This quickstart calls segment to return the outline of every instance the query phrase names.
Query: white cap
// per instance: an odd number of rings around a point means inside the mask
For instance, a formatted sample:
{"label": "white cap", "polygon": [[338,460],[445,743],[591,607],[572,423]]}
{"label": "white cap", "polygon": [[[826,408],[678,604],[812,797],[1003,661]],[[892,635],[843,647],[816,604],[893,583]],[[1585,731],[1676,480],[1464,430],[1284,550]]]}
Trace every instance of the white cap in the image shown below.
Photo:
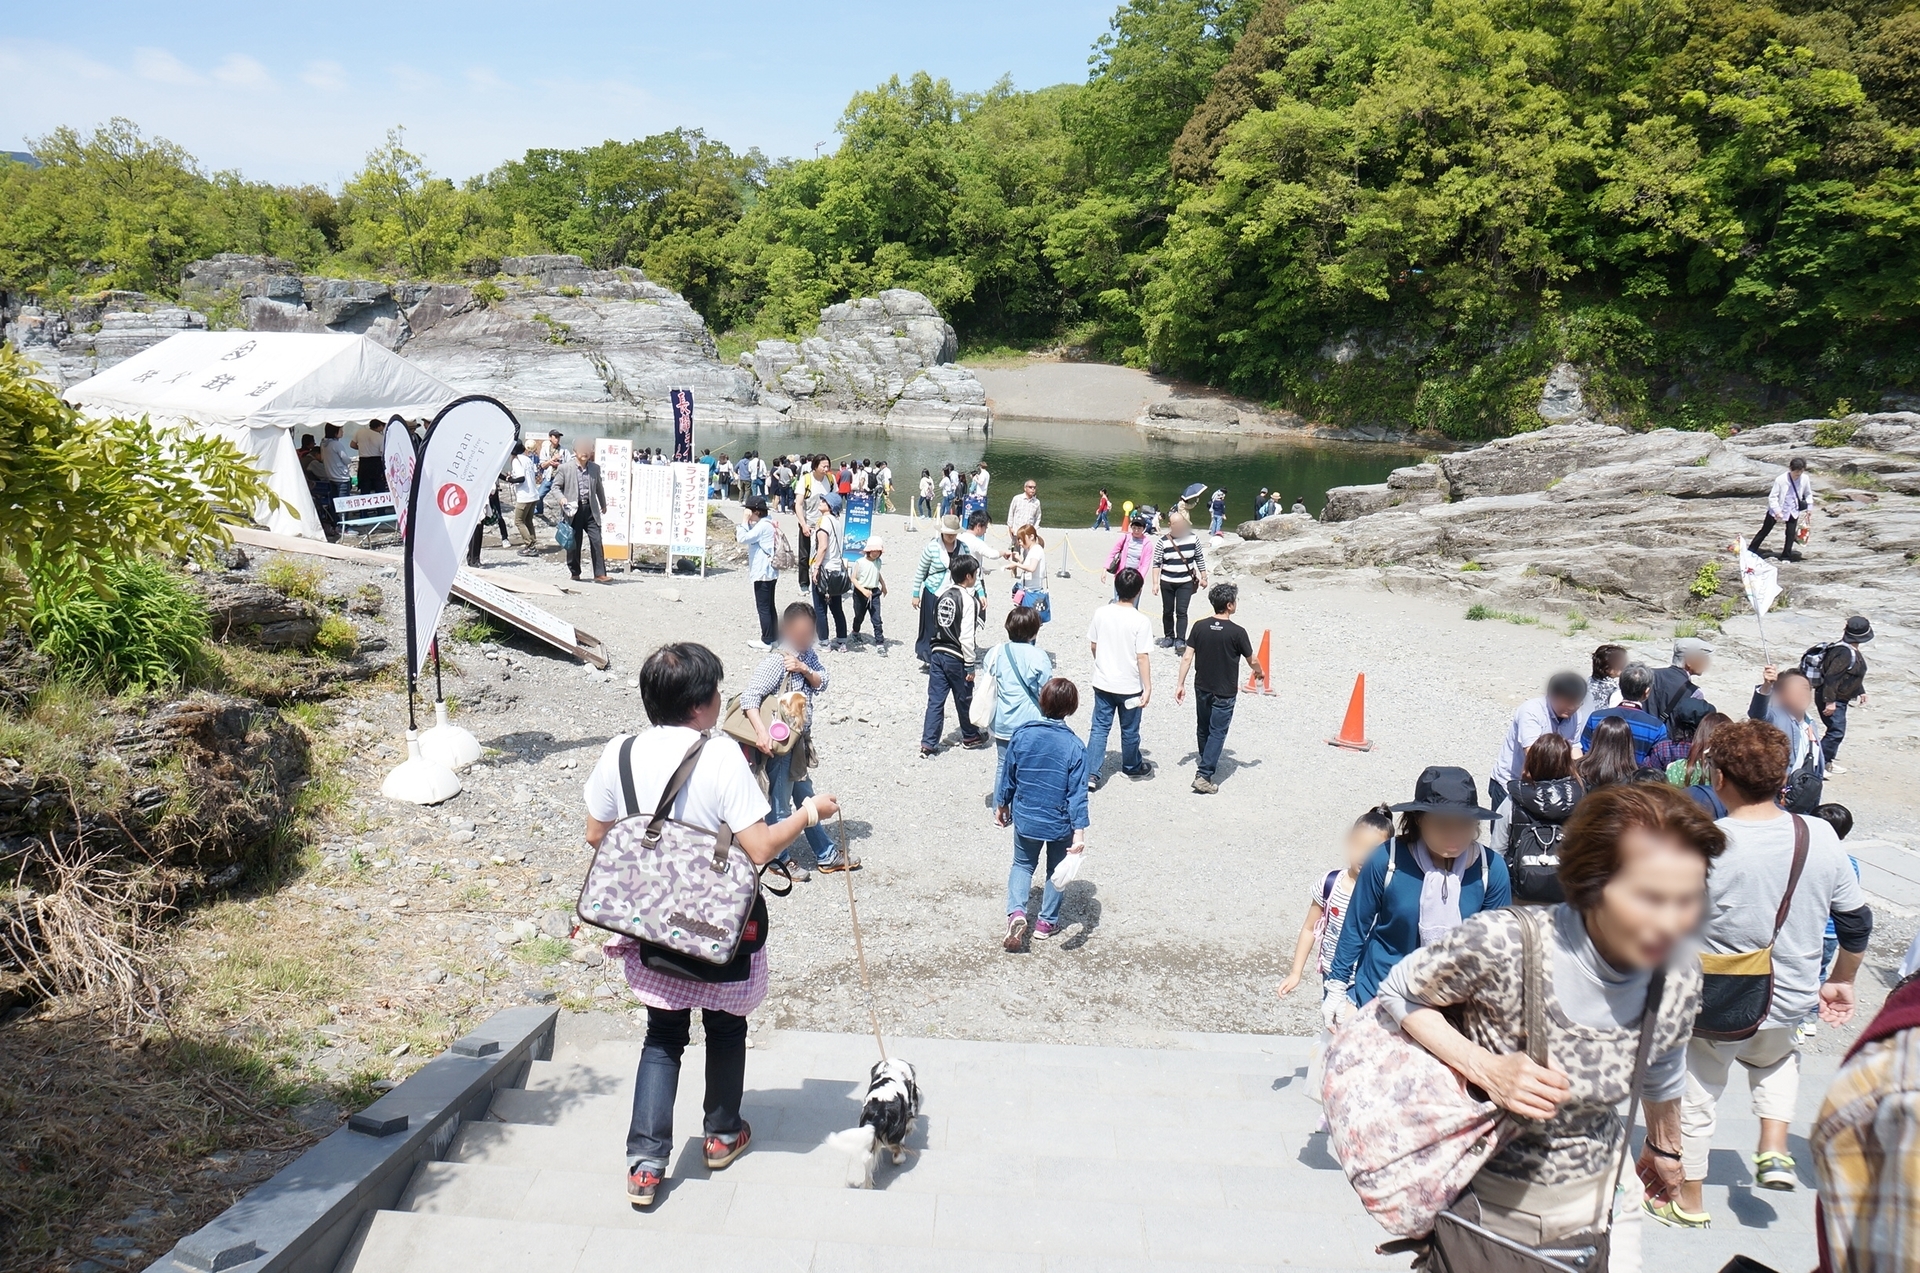
{"label": "white cap", "polygon": [[867,539],[862,546],[862,553],[869,553],[884,552],[884,541],[881,537],[875,536]]}

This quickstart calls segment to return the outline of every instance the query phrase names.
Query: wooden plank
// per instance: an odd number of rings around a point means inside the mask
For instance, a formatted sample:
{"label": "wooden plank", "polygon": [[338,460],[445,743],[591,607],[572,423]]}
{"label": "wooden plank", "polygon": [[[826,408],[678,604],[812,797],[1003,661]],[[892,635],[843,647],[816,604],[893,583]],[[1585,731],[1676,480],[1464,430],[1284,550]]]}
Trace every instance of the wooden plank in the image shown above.
{"label": "wooden plank", "polygon": [[[397,554],[373,551],[302,537],[284,535],[255,528],[235,525],[229,527],[235,541],[259,547],[332,559],[398,567],[402,558]],[[538,596],[562,596],[571,591],[545,582],[504,575],[487,581],[509,592]]]}

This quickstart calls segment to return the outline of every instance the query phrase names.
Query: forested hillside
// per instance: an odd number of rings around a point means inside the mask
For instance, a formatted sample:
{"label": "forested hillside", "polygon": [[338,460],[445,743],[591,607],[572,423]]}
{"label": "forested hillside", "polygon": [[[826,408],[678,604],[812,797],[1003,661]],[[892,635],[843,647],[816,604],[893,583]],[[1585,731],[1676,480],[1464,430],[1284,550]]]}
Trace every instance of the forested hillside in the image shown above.
{"label": "forested hillside", "polygon": [[509,253],[574,251],[598,266],[635,265],[686,294],[717,329],[772,334],[804,330],[825,303],[895,285],[927,292],[974,347],[1065,341],[1105,358],[1158,366],[1336,421],[1419,423],[1463,438],[1520,427],[1549,367],[1563,358],[1584,365],[1599,399],[1632,421],[1703,426],[1911,388],[1920,375],[1920,9],[1909,0],[1763,4],[1734,0],[1129,0],[1093,49],[1086,83],[1022,91],[1005,82],[972,94],[923,75],[892,79],[850,101],[833,154],[773,162],[688,129],[580,150],[536,150],[462,183],[433,175],[396,131],[340,191],[262,186],[231,173],[206,174],[184,151],[120,121],[89,137],[62,130],[32,147],[43,166],[0,165],[0,279],[50,298],[113,286],[165,293],[186,261],[218,251],[273,252],[311,270],[437,277],[484,271]]}

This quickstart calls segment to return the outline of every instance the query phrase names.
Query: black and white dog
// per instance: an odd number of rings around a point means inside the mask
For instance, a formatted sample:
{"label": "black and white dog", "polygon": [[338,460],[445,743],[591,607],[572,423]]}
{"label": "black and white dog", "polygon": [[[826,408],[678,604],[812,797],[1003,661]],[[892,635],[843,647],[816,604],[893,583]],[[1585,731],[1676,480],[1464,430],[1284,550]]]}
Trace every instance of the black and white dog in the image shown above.
{"label": "black and white dog", "polygon": [[905,1160],[904,1142],[911,1133],[920,1110],[920,1095],[912,1065],[901,1058],[888,1058],[877,1063],[872,1069],[858,1127],[829,1135],[828,1144],[850,1156],[846,1184],[852,1188],[872,1189],[874,1170],[882,1149],[888,1150],[895,1166]]}

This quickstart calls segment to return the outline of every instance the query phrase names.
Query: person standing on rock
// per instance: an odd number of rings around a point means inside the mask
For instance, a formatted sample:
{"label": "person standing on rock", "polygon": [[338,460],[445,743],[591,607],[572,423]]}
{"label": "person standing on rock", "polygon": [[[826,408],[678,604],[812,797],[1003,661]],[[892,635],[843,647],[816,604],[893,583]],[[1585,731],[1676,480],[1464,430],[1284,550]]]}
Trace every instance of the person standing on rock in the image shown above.
{"label": "person standing on rock", "polygon": [[1197,767],[1191,790],[1199,794],[1214,794],[1219,790],[1214,780],[1237,703],[1239,662],[1244,658],[1255,682],[1265,675],[1256,660],[1249,634],[1231,618],[1237,610],[1238,587],[1228,582],[1212,586],[1207,595],[1214,615],[1193,626],[1191,643],[1186,645],[1179,670],[1174,702],[1184,702],[1189,671],[1195,672]]}
{"label": "person standing on rock", "polygon": [[1087,635],[1095,668],[1091,680],[1095,698],[1087,747],[1087,765],[1090,791],[1101,787],[1107,742],[1116,714],[1120,721],[1122,744],[1122,772],[1135,780],[1151,779],[1156,767],[1143,759],[1140,746],[1140,725],[1143,709],[1150,702],[1152,685],[1150,658],[1153,645],[1151,622],[1136,607],[1144,582],[1140,571],[1130,566],[1119,569],[1114,582],[1115,600],[1095,612]]}
{"label": "person standing on rock", "polygon": [[979,629],[984,616],[984,605],[974,591],[980,563],[963,553],[950,561],[943,584],[926,601],[933,615],[926,710],[920,749],[922,759],[937,755],[944,732],[944,710],[948,695],[952,696],[960,722],[964,748],[971,750],[984,749],[990,738],[973,723],[971,716],[975,669],[979,660]]}
{"label": "person standing on rock", "polygon": [[1300,515],[1304,516],[1309,515],[1309,511],[1302,498],[1296,496],[1296,499],[1291,507],[1290,512],[1295,515]]}
{"label": "person standing on rock", "polygon": [[995,783],[996,823],[1015,830],[1014,860],[1008,877],[1007,920],[1002,949],[1017,954],[1027,931],[1026,911],[1034,873],[1044,860],[1045,877],[1039,918],[1031,930],[1034,940],[1048,940],[1061,929],[1062,893],[1051,877],[1068,855],[1084,853],[1086,832],[1090,824],[1086,754],[1066,719],[1078,709],[1078,689],[1070,679],[1048,679],[1039,691],[1039,716],[1014,729]]}
{"label": "person standing on rock", "polygon": [[1796,456],[1789,463],[1788,470],[1777,477],[1770,491],[1765,518],[1761,527],[1748,546],[1750,552],[1761,556],[1765,542],[1777,523],[1785,522],[1785,546],[1779,557],[1784,561],[1797,561],[1800,555],[1796,551],[1798,526],[1809,516],[1813,494],[1810,478],[1806,474],[1806,459]]}
{"label": "person standing on rock", "polygon": [[940,518],[937,535],[926,544],[918,561],[909,601],[918,613],[918,633],[915,645],[916,655],[923,667],[929,663],[934,622],[931,598],[945,583],[950,563],[956,553],[961,526],[957,516],[946,514]]}
{"label": "person standing on rock", "polygon": [[1815,687],[1815,703],[1821,717],[1826,723],[1822,744],[1826,775],[1843,776],[1848,771],[1837,763],[1838,750],[1846,735],[1848,706],[1867,706],[1864,682],[1868,668],[1860,646],[1874,637],[1872,625],[1865,616],[1853,616],[1847,620],[1841,641],[1819,648],[1814,664],[1818,677]]}
{"label": "person standing on rock", "polygon": [[1185,512],[1176,510],[1169,518],[1167,532],[1155,541],[1151,570],[1150,592],[1161,599],[1163,636],[1156,642],[1160,647],[1185,652],[1190,602],[1197,589],[1208,588],[1209,580],[1203,548]]}
{"label": "person standing on rock", "polygon": [[583,438],[573,452],[565,454],[556,474],[555,483],[561,503],[561,513],[574,529],[574,540],[567,550],[567,562],[571,578],[576,581],[581,579],[582,545],[589,546],[595,583],[611,584],[613,579],[606,573],[601,518],[606,504],[604,487],[597,464],[592,459],[593,443]]}
{"label": "person standing on rock", "polygon": [[1213,492],[1210,502],[1210,534],[1216,537],[1221,535],[1224,529],[1226,506],[1226,492],[1222,489],[1217,489]]}
{"label": "person standing on rock", "polygon": [[1543,694],[1522,704],[1512,716],[1499,754],[1492,768],[1489,785],[1489,802],[1497,811],[1506,798],[1508,789],[1521,774],[1529,747],[1544,734],[1556,734],[1571,743],[1580,737],[1579,710],[1586,697],[1587,684],[1576,672],[1561,672],[1551,676]]}
{"label": "person standing on rock", "polygon": [[1037,483],[1032,479],[1027,479],[1023,485],[1022,491],[1010,501],[1007,520],[1008,531],[1015,533],[1023,526],[1031,526],[1038,530],[1041,522],[1042,510],[1037,494]]}
{"label": "person standing on rock", "polygon": [[[664,645],[647,657],[640,674],[642,700],[652,728],[641,734],[611,738],[585,785],[585,841],[596,849],[617,822],[653,811],[673,773],[696,746],[700,747],[693,771],[670,810],[676,821],[707,829],[731,828],[736,844],[756,866],[770,862],[805,831],[839,812],[833,795],[812,796],[803,807],[771,825],[762,820],[770,808],[738,746],[700,744],[721,718],[723,664],[709,649],[691,643]],[[650,968],[640,944],[622,936],[608,943],[607,954],[622,964],[627,984],[647,1010],[647,1030],[635,1081],[632,1116],[626,1142],[627,1196],[633,1206],[653,1205],[675,1146],[672,1119],[683,1052],[688,1045],[692,1010],[701,1009],[706,1040],[703,1162],[711,1172],[725,1169],[751,1146],[751,1128],[740,1115],[746,1057],[747,1016],[763,1002],[769,982],[765,944],[724,969],[739,978],[705,983]]]}
{"label": "person standing on rock", "polygon": [[769,515],[765,497],[754,493],[745,502],[746,525],[738,534],[738,542],[747,548],[749,577],[754,593],[761,639],[748,642],[749,648],[761,651],[769,650],[779,639],[776,617],[777,568],[774,563],[777,536],[781,534],[775,522]]}

